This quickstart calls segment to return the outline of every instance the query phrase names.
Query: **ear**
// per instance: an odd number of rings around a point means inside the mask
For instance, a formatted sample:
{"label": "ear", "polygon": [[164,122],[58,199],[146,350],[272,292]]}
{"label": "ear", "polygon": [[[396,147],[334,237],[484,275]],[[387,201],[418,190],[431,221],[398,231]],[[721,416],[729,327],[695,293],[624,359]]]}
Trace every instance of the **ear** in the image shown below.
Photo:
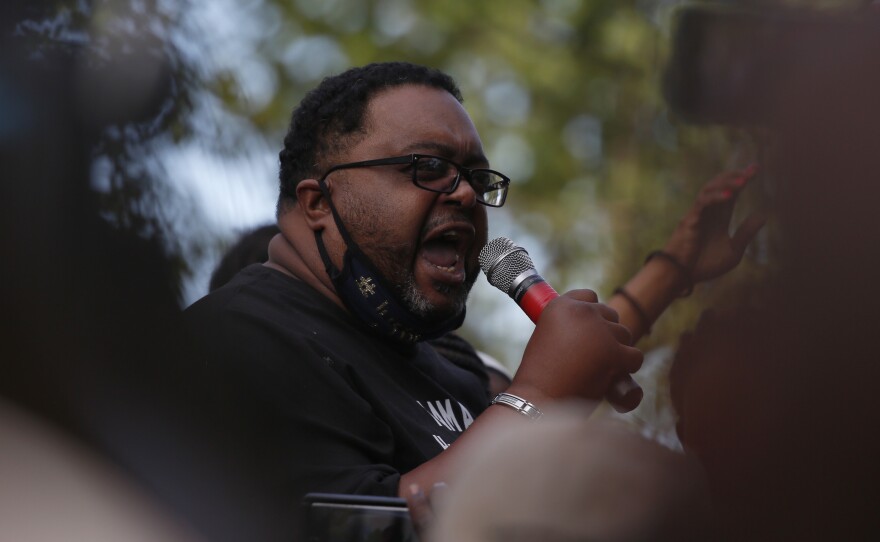
{"label": "ear", "polygon": [[[299,182],[296,187],[296,192],[297,204],[302,212],[309,227],[314,231],[319,231],[323,230],[331,225],[333,221],[329,203],[320,188],[318,181],[314,179],[304,179]],[[332,188],[328,181],[327,186],[328,191],[332,191]]]}

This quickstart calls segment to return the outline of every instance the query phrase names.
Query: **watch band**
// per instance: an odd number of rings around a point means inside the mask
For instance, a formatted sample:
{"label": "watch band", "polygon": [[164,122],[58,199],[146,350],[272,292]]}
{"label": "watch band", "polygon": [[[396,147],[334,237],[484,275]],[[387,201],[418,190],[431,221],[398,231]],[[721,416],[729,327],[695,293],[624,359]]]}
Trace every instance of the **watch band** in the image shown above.
{"label": "watch band", "polygon": [[512,408],[527,417],[533,420],[538,420],[543,416],[543,412],[532,403],[518,396],[503,392],[497,395],[491,402],[492,405],[497,404],[501,404]]}

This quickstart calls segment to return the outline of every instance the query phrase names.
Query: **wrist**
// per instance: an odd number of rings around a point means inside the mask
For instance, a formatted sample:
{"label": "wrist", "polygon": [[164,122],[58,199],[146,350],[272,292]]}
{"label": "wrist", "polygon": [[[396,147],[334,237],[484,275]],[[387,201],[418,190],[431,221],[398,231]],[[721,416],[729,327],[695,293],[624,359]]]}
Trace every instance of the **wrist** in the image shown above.
{"label": "wrist", "polygon": [[540,390],[539,388],[529,384],[518,383],[514,380],[511,384],[504,392],[521,398],[529,402],[542,411],[545,411],[554,400],[554,398]]}
{"label": "wrist", "polygon": [[653,261],[659,262],[673,269],[677,276],[676,283],[679,292],[678,297],[686,297],[692,293],[694,287],[694,283],[691,270],[684,264],[680,258],[669,252],[664,250],[656,250],[649,253],[644,261],[644,266]]}
{"label": "wrist", "polygon": [[533,403],[515,394],[507,392],[501,392],[491,401],[490,405],[500,405],[513,410],[533,421],[539,420],[543,415],[543,411]]}
{"label": "wrist", "polygon": [[613,294],[624,298],[637,316],[642,328],[641,334],[649,335],[651,331],[651,326],[653,319],[647,313],[640,303],[635,298],[635,297],[622,287],[614,288]]}

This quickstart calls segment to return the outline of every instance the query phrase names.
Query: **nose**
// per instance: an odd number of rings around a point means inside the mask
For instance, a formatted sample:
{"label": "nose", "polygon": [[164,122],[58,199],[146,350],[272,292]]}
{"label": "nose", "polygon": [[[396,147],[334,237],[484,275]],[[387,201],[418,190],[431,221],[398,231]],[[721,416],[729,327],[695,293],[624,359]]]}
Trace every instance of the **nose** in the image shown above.
{"label": "nose", "polygon": [[460,176],[458,184],[453,192],[448,194],[443,194],[445,201],[465,207],[473,207],[477,205],[478,201],[476,192],[470,182],[464,174],[459,173]]}

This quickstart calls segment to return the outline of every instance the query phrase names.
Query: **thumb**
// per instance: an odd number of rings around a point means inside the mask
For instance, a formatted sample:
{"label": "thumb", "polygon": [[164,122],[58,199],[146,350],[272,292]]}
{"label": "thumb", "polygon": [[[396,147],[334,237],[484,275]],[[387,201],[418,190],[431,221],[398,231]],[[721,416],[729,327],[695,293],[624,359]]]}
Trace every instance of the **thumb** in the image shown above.
{"label": "thumb", "polygon": [[434,520],[434,511],[426,495],[419,485],[414,483],[409,485],[409,491],[405,496],[413,526],[420,538],[425,539],[430,528]]}
{"label": "thumb", "polygon": [[753,213],[746,218],[739,226],[731,239],[731,243],[735,251],[739,254],[743,254],[747,246],[754,238],[767,221],[768,217],[762,213]]}

